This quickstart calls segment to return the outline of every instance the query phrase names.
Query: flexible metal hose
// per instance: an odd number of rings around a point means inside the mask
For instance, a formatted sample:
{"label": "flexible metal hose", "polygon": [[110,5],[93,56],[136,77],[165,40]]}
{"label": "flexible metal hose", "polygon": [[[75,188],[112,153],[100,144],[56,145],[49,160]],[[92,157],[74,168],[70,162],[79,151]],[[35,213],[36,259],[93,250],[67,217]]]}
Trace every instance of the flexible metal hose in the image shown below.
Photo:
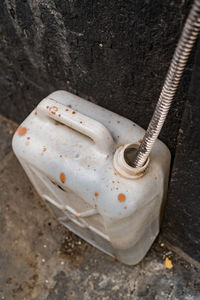
{"label": "flexible metal hose", "polygon": [[161,130],[163,125],[175,94],[178,86],[186,64],[194,44],[198,36],[200,29],[200,0],[195,0],[193,5],[184,27],[180,38],[173,57],[162,89],[157,105],[142,142],[137,152],[133,165],[135,167],[139,167],[143,166],[150,153],[155,142]]}

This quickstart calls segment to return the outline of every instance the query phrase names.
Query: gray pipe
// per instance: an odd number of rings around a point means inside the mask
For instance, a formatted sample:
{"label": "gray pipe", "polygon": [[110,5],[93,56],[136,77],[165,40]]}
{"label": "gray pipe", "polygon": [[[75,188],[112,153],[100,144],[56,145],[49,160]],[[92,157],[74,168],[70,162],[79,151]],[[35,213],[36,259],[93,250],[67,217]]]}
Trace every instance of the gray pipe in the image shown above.
{"label": "gray pipe", "polygon": [[193,5],[184,27],[180,38],[173,57],[162,89],[160,96],[153,115],[143,139],[142,143],[138,149],[133,165],[135,167],[142,167],[147,159],[158,136],[161,130],[165,120],[178,86],[184,70],[185,66],[187,62],[192,49],[197,38],[200,30],[200,0],[195,0]]}

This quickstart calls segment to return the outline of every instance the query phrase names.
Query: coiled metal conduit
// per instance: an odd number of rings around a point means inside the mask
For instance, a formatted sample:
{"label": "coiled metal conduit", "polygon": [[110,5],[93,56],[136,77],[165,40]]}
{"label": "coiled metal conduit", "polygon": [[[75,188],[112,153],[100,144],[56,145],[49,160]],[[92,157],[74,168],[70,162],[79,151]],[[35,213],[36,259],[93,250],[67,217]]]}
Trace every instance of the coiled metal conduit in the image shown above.
{"label": "coiled metal conduit", "polygon": [[162,128],[163,124],[165,120],[175,94],[182,75],[192,49],[195,42],[198,36],[200,29],[200,0],[195,0],[193,5],[184,27],[180,38],[173,57],[162,90],[152,118],[150,122],[141,144],[137,151],[135,159],[132,167],[142,167],[147,159],[158,136]]}

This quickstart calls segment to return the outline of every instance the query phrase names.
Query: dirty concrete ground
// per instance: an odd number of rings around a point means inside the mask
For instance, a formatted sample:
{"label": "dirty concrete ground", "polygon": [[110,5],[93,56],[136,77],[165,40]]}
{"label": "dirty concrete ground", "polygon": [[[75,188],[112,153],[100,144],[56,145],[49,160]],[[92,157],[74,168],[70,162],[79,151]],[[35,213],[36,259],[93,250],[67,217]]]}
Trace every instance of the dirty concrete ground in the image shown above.
{"label": "dirty concrete ground", "polygon": [[[83,300],[98,299],[107,300],[105,299],[164,300],[170,299],[177,300],[195,300],[200,299],[200,289],[199,266],[197,262],[190,263],[173,251],[163,238],[161,234],[143,261],[135,266],[126,266],[99,251],[71,233],[54,219],[36,193],[11,150],[11,137],[17,125],[1,116],[0,118],[0,247],[0,299],[14,300],[52,300],[79,299]],[[165,258],[169,259],[167,266]]]}

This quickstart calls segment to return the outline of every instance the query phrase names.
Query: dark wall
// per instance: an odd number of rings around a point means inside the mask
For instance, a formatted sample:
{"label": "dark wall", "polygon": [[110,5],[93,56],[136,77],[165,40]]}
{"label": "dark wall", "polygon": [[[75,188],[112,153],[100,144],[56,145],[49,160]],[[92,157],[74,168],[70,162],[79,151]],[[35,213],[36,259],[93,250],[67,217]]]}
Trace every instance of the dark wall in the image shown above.
{"label": "dark wall", "polygon": [[[16,121],[21,122],[40,100],[49,93],[57,89],[66,89],[73,92],[129,118],[144,127],[148,124],[161,89],[169,63],[179,36],[188,7],[180,1],[144,1],[140,0],[132,1],[75,1],[66,1],[60,0],[40,1],[9,0],[0,2],[1,32],[1,87],[0,91],[1,103],[1,112]],[[165,127],[162,133],[162,138],[169,146],[173,150],[175,146],[177,133],[185,101],[190,69],[188,69],[184,82],[181,86]]]}
{"label": "dark wall", "polygon": [[200,212],[200,142],[199,134],[200,130],[200,41],[196,50],[196,55],[193,70],[192,78],[187,99],[185,105],[185,109],[182,118],[178,136],[175,157],[173,166],[168,199],[168,204],[166,208],[165,219],[163,230],[164,235],[173,245],[177,246],[197,260],[200,260],[200,224],[199,220]]}
{"label": "dark wall", "polygon": [[[172,56],[186,16],[189,10],[189,1],[131,0],[108,1],[48,0],[8,0],[0,2],[0,24],[1,51],[0,58],[1,62],[0,77],[0,113],[20,123],[40,100],[51,92],[57,89],[65,89],[103,106],[136,122],[145,129],[150,119],[161,89]],[[174,156],[176,149],[178,132],[181,124],[187,96],[191,74],[191,67],[193,63],[193,55],[192,55],[167,120],[160,137],[168,146]],[[170,241],[170,234],[167,235]]]}

